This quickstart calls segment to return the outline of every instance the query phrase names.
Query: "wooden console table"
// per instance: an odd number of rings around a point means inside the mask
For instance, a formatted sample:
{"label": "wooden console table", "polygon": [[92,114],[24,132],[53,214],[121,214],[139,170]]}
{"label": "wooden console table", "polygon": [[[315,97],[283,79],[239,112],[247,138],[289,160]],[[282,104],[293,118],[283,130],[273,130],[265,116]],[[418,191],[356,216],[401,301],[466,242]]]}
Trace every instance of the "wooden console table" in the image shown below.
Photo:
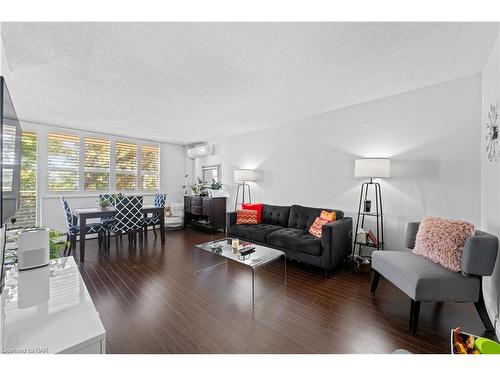
{"label": "wooden console table", "polygon": [[226,197],[211,197],[189,196],[184,196],[184,209],[185,213],[184,224],[185,226],[190,225],[197,228],[207,229],[211,231],[221,230],[225,231],[226,223]]}

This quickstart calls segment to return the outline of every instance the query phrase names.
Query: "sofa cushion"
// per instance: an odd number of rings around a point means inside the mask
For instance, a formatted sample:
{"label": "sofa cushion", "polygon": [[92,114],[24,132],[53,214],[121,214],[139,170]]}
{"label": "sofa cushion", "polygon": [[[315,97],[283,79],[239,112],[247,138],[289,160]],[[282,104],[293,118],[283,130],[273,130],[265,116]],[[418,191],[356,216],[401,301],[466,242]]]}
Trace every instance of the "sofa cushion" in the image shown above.
{"label": "sofa cushion", "polygon": [[451,271],[433,262],[411,252],[403,251],[374,251],[372,254],[372,268],[378,272],[415,301],[427,301],[476,302],[479,297],[479,280],[474,277],[468,277],[458,272]]}
{"label": "sofa cushion", "polygon": [[266,236],[270,233],[281,229],[284,227],[268,224],[253,224],[249,225],[243,224],[241,225],[231,225],[228,229],[228,235],[235,237],[242,237],[246,239],[256,241],[262,243],[266,243]]}
{"label": "sofa cushion", "polygon": [[262,208],[262,224],[278,225],[283,227],[287,226],[290,210],[290,206],[280,206],[270,205],[264,204]]}
{"label": "sofa cushion", "polygon": [[283,228],[267,235],[267,243],[287,249],[318,256],[322,254],[321,239],[314,236],[303,230],[292,228]]}
{"label": "sofa cushion", "polygon": [[461,257],[465,243],[474,233],[474,225],[463,221],[443,219],[438,217],[426,216],[421,222],[416,236],[415,245],[413,252],[430,260],[452,271],[457,272],[461,270]]}
{"label": "sofa cushion", "polygon": [[287,227],[299,229],[303,230],[308,231],[311,226],[317,217],[320,216],[323,210],[330,211],[335,211],[337,220],[343,218],[343,213],[342,211],[327,209],[308,207],[297,205],[292,205],[290,209],[290,213],[288,221]]}
{"label": "sofa cushion", "polygon": [[257,211],[253,210],[249,210],[244,209],[240,210],[237,210],[236,215],[236,225],[249,224],[258,224],[257,213]]}
{"label": "sofa cushion", "polygon": [[257,203],[253,204],[249,203],[242,203],[242,209],[247,210],[253,210],[257,212],[257,218],[258,224],[262,223],[262,212],[263,204],[261,203]]}

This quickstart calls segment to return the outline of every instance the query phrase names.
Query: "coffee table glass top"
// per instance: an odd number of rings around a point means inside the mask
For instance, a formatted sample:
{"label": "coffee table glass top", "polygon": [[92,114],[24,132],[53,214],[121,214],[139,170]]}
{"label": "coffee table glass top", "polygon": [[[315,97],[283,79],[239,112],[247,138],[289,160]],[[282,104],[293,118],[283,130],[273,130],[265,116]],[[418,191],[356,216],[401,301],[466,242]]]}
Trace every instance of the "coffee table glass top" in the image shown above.
{"label": "coffee table glass top", "polygon": [[[276,259],[285,256],[284,252],[278,250],[255,244],[251,244],[255,248],[255,252],[251,253],[247,260],[242,258],[239,252],[234,253],[231,244],[233,238],[225,238],[196,245],[194,246],[197,248],[221,256],[234,261],[251,267],[256,268]],[[222,244],[222,248],[219,250],[214,250],[213,244],[218,244]],[[249,243],[240,240],[240,245]]]}

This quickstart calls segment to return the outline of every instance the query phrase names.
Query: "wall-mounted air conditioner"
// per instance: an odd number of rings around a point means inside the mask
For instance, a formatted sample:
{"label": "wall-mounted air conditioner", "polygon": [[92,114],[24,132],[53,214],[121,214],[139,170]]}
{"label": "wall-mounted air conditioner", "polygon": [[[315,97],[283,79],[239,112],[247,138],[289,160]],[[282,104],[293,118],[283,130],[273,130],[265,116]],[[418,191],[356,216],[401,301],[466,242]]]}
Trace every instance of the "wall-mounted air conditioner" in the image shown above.
{"label": "wall-mounted air conditioner", "polygon": [[193,159],[208,156],[213,154],[213,146],[209,144],[196,144],[198,145],[188,146],[187,150],[187,154],[189,158]]}

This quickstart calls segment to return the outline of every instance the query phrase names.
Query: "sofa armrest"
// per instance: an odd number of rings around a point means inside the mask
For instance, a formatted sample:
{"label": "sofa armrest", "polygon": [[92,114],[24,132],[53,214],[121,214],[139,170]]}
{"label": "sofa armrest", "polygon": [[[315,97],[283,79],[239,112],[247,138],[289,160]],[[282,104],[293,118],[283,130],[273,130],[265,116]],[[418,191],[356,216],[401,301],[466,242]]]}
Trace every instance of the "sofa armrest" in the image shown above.
{"label": "sofa armrest", "polygon": [[325,269],[330,270],[332,269],[351,253],[352,249],[352,245],[351,234],[353,229],[352,226],[352,218],[348,217],[345,217],[330,223],[323,225],[321,243],[323,248],[322,261],[322,265]]}
{"label": "sofa armrest", "polygon": [[226,217],[226,232],[229,233],[229,227],[236,224],[236,212],[227,212]]}
{"label": "sofa armrest", "polygon": [[492,273],[495,265],[498,249],[498,238],[495,236],[485,232],[480,231],[476,231],[475,235],[472,236],[466,240],[462,255],[462,272],[473,275],[482,276],[490,276]]}
{"label": "sofa armrest", "polygon": [[409,249],[414,249],[415,245],[416,236],[419,228],[420,222],[409,222],[407,228],[406,236],[405,241],[405,246]]}

